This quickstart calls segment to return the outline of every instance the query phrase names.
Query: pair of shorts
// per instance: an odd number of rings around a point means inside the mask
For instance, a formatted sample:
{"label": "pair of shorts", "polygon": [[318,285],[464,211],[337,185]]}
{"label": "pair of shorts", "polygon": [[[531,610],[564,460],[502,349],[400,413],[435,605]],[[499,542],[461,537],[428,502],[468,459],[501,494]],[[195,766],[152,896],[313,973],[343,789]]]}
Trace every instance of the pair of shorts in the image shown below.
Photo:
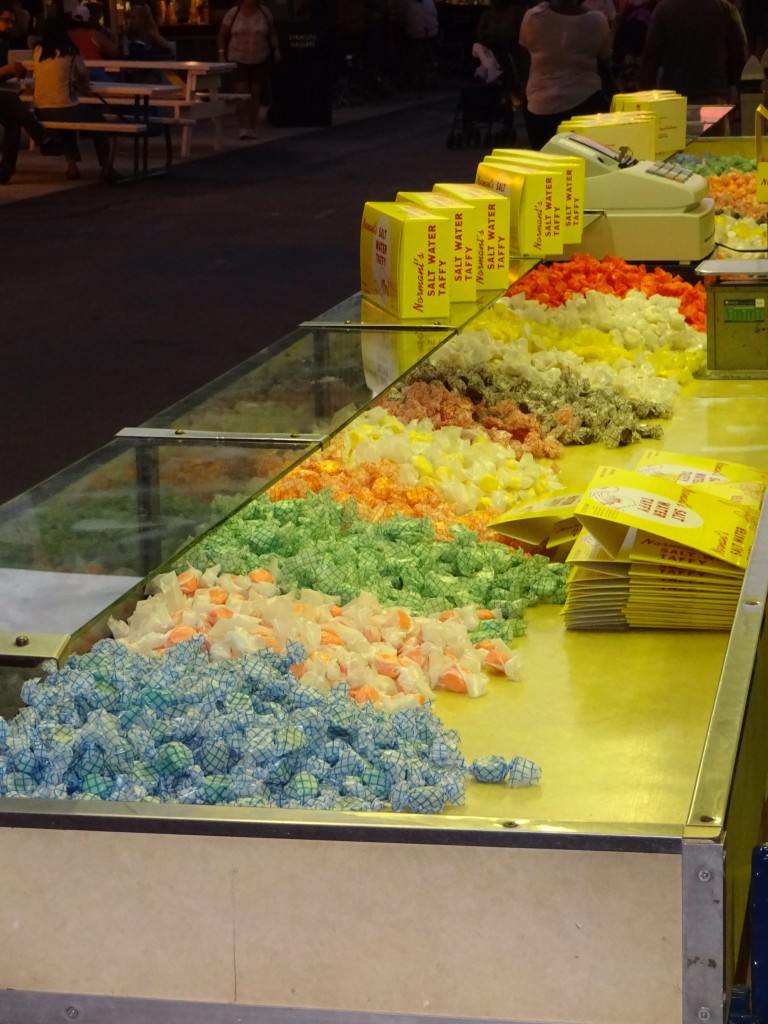
{"label": "pair of shorts", "polygon": [[248,86],[255,85],[266,87],[269,81],[269,73],[270,61],[266,60],[258,64],[236,63],[236,69],[232,74],[233,79],[237,82],[247,83]]}

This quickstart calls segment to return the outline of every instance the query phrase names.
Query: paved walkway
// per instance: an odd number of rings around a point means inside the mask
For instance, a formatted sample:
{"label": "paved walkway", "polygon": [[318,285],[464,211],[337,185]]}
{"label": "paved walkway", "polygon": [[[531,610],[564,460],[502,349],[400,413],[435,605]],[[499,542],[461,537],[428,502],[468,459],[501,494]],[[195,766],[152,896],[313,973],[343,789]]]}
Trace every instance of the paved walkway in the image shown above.
{"label": "paved walkway", "polygon": [[[16,174],[8,185],[0,187],[0,206],[62,191],[70,191],[99,183],[99,168],[91,142],[83,140],[80,147],[83,158],[80,167],[83,177],[78,181],[69,181],[65,178],[63,157],[43,157],[37,149],[28,150],[22,149]],[[263,109],[257,140],[239,141],[235,114],[222,120],[222,153],[239,152],[254,147],[324,130],[323,127],[275,128],[266,121],[266,109]],[[421,97],[405,96],[334,110],[334,125],[350,124],[432,101],[440,94],[445,95],[449,91],[444,89],[439,93]],[[175,165],[219,155],[213,150],[213,130],[210,122],[202,121],[193,131],[193,151],[189,157],[183,158],[178,155],[178,129],[172,129]],[[130,174],[132,159],[132,140],[128,138],[118,139],[116,168]],[[161,166],[165,160],[164,144],[161,138],[152,138],[150,142],[151,166]]]}
{"label": "paved walkway", "polygon": [[123,427],[138,424],[358,290],[359,218],[366,199],[392,199],[399,188],[430,189],[434,181],[469,181],[484,150],[447,150],[446,140],[457,98],[453,91],[394,106],[341,110],[333,127],[295,132],[266,128],[261,142],[245,145],[232,140],[228,153],[177,163],[168,177],[117,188],[98,183],[70,185],[58,177],[46,195],[30,180],[1,188],[6,204],[0,213],[4,258],[3,310],[0,319],[4,398],[0,406],[0,500],[6,500],[108,441]]}

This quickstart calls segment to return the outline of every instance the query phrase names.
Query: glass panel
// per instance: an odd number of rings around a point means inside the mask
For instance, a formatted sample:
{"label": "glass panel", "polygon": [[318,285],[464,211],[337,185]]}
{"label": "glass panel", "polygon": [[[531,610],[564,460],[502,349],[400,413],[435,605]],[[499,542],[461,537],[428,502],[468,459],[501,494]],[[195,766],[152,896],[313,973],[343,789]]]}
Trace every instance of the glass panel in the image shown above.
{"label": "glass panel", "polygon": [[314,450],[312,446],[293,449],[213,442],[203,444],[172,439],[168,443],[120,439],[0,508],[0,630],[69,634],[83,625],[192,540],[197,539],[239,505]]}
{"label": "glass panel", "polygon": [[25,680],[45,677],[56,669],[56,662],[47,659],[28,665],[21,665],[7,666],[0,664],[0,717],[7,719],[12,718],[24,703],[21,697],[21,689]]}
{"label": "glass panel", "polygon": [[150,420],[146,426],[236,433],[329,435],[342,426],[453,332],[441,330],[385,330],[318,327],[302,328]]}
{"label": "glass panel", "polygon": [[[412,321],[400,321],[390,313],[363,297],[359,291],[310,321],[311,325],[334,324],[369,326],[395,327],[400,330],[424,330],[426,326],[437,326],[457,331],[465,328],[474,317],[498,299],[503,294],[497,290],[479,293],[475,302],[457,303],[452,304],[449,316],[432,320],[428,322]],[[537,259],[511,260],[509,271],[509,284],[512,285],[537,264]]]}
{"label": "glass panel", "polygon": [[417,319],[403,321],[365,298],[358,292],[312,320],[311,324],[394,327],[399,330],[407,331],[412,330],[416,331],[435,326],[453,330],[458,330],[465,326],[470,320],[490,304],[498,299],[501,293],[496,290],[480,293],[475,303],[452,303],[449,316],[421,321]]}
{"label": "glass panel", "polygon": [[712,131],[715,126],[723,122],[733,108],[732,106],[718,105],[689,105],[687,109],[687,125],[686,138],[688,142],[698,138]]}

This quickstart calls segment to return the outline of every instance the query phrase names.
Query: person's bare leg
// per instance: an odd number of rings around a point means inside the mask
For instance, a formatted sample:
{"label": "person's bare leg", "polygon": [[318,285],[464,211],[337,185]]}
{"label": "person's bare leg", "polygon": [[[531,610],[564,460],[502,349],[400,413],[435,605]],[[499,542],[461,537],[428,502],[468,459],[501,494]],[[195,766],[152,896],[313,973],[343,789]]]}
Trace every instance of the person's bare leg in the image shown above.
{"label": "person's bare leg", "polygon": [[[247,137],[249,131],[250,109],[251,99],[239,100],[236,105],[236,111],[238,122],[239,133],[241,138]],[[247,93],[251,92],[251,88],[247,82],[243,81],[234,81],[234,89],[239,93]]]}
{"label": "person's bare leg", "polygon": [[253,136],[255,136],[258,125],[260,107],[261,105],[261,85],[258,83],[252,83],[251,88],[251,97],[249,102],[249,122],[248,129]]}

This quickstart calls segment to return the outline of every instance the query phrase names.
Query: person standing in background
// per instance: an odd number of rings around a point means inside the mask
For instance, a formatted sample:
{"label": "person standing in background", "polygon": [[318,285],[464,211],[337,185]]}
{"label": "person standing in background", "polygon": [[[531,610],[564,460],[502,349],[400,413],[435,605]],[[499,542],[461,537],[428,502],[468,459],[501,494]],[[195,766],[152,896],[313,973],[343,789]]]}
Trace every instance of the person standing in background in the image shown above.
{"label": "person standing in background", "polygon": [[524,10],[513,0],[491,0],[491,4],[480,18],[475,35],[476,42],[491,52],[496,60],[503,77],[505,101],[511,118],[515,110],[523,108],[525,99],[525,85],[528,75],[529,65],[527,52],[520,46],[519,37]]}
{"label": "person standing in background", "polygon": [[44,17],[44,9],[43,0],[21,0],[21,5],[27,13],[29,17],[29,22],[27,30],[29,35],[28,46],[33,46],[37,41],[42,32]]}
{"label": "person standing in background", "polygon": [[270,54],[276,63],[280,60],[279,44],[271,11],[257,0],[240,0],[237,6],[233,7],[224,15],[218,38],[218,59],[236,62],[236,70],[233,74],[236,92],[249,93],[249,99],[238,103],[239,136],[242,141],[256,138],[255,132],[263,96],[269,86]]}
{"label": "person standing in background", "polygon": [[477,42],[489,49],[494,55],[505,73],[519,81],[524,81],[527,77],[527,53],[521,49],[519,41],[520,29],[524,11],[516,0],[491,0],[491,4],[481,16],[477,26],[475,38]]}
{"label": "person standing in background", "polygon": [[438,13],[435,0],[394,0],[392,10],[395,20],[399,25],[403,37],[404,49],[403,87],[421,90],[434,73],[436,56],[434,47],[439,33]]}
{"label": "person standing in background", "polygon": [[746,36],[741,18],[735,7],[727,0],[660,0],[651,17],[640,67],[640,86],[645,89],[659,87],[673,90],[685,96],[691,104],[726,104],[730,102],[733,88],[738,84],[748,53]]}
{"label": "person standing in background", "polygon": [[617,92],[630,92],[639,90],[640,64],[650,21],[658,0],[625,0],[619,12],[614,40],[614,64]]}
{"label": "person standing in background", "polygon": [[603,14],[583,9],[582,0],[545,0],[525,13],[520,30],[520,44],[530,52],[531,64],[527,87],[526,127],[532,148],[539,149],[556,134],[560,121],[582,114],[606,112],[609,108],[609,101],[602,89],[601,62],[607,65],[612,49],[609,25]]}

